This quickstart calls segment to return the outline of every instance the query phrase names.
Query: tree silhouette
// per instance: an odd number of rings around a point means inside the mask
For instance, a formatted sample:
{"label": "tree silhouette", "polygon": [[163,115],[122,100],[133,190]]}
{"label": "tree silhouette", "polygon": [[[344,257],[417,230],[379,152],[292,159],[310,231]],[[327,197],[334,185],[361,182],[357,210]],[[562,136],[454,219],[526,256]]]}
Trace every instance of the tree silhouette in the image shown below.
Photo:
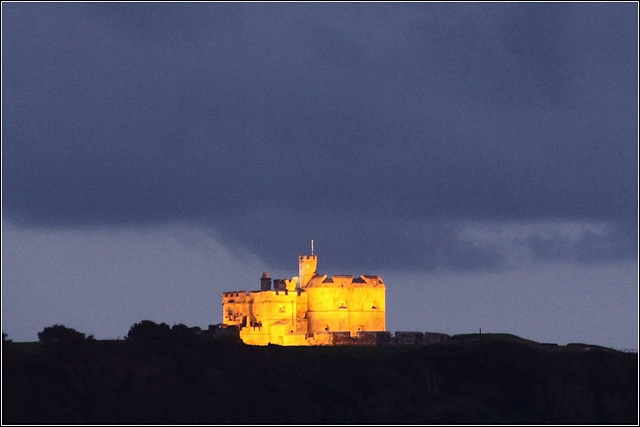
{"label": "tree silhouette", "polygon": [[85,341],[85,334],[60,324],[56,324],[49,327],[45,327],[42,332],[38,333],[39,342],[46,346],[72,346],[81,343]]}
{"label": "tree silhouette", "polygon": [[171,328],[166,323],[156,324],[155,322],[148,320],[142,320],[142,321],[131,326],[126,338],[129,341],[166,341],[171,335]]}

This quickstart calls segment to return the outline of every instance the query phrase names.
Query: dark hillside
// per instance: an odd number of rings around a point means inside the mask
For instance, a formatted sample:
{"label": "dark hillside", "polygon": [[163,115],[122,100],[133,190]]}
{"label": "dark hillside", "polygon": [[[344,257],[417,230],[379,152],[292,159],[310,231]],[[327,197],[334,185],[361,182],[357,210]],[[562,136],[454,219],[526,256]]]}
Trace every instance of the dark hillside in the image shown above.
{"label": "dark hillside", "polygon": [[38,344],[3,343],[3,424],[160,424],[286,424],[290,423],[369,424],[483,423],[548,424],[637,423],[637,355],[595,348],[590,351],[545,351],[517,341],[496,339],[468,344],[367,347],[247,347],[228,337],[214,338],[199,336],[185,327],[167,326],[120,341],[98,341],[91,339],[46,342]]}

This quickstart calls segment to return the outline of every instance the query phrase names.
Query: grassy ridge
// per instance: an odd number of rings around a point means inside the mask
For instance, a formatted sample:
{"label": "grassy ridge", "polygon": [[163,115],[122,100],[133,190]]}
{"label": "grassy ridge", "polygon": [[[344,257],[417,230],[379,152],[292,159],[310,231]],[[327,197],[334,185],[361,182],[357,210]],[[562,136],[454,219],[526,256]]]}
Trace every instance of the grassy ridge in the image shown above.
{"label": "grassy ridge", "polygon": [[159,337],[111,341],[85,340],[81,342],[25,346],[19,343],[3,342],[3,423],[56,424],[78,423],[125,424],[208,424],[371,423],[394,424],[457,423],[558,423],[562,424],[637,423],[637,355],[596,349],[592,351],[543,351],[525,342],[499,337],[464,345],[361,347],[248,347],[229,338],[207,338],[183,331]]}

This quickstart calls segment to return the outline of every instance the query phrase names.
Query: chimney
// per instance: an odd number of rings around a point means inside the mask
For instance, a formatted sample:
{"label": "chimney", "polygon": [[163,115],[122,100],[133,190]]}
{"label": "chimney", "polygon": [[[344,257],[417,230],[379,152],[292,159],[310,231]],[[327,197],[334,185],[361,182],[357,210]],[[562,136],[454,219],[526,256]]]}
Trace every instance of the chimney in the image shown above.
{"label": "chimney", "polygon": [[271,290],[271,280],[270,275],[268,272],[264,272],[260,280],[261,286],[260,290],[263,291],[267,291]]}

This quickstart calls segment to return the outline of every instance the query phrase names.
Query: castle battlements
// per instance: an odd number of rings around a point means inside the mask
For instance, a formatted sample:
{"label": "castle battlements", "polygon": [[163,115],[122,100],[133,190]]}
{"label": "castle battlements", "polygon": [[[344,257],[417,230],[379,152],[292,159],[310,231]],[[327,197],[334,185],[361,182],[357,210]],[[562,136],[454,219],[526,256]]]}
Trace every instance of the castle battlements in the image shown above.
{"label": "castle battlements", "polygon": [[224,325],[239,327],[240,337],[246,344],[261,345],[273,344],[286,345],[334,345],[341,340],[335,338],[342,336],[348,337],[367,332],[384,332],[386,327],[385,322],[385,285],[381,277],[369,275],[335,275],[317,274],[317,255],[300,255],[298,259],[299,275],[289,279],[272,279],[267,271],[260,278],[260,291],[243,291],[223,292],[222,299]]}

